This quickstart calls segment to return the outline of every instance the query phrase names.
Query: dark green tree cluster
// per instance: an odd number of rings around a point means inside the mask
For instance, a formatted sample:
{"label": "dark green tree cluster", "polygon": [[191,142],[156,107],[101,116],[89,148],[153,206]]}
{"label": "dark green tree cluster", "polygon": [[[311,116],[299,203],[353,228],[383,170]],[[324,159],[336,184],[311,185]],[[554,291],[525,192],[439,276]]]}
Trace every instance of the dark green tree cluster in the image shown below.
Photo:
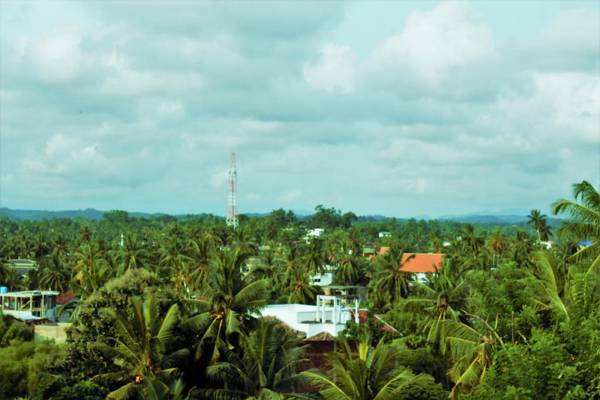
{"label": "dark green tree cluster", "polygon": [[[269,399],[298,398],[329,399],[518,399],[583,399],[600,397],[600,194],[586,181],[574,186],[574,200],[558,200],[553,206],[554,213],[569,217],[555,230],[537,209],[522,225],[463,224],[447,221],[419,221],[361,217],[319,205],[312,216],[302,217],[281,209],[264,216],[243,216],[238,230],[227,229],[222,218],[209,215],[179,217],[136,218],[123,211],[108,212],[101,221],[63,219],[48,221],[0,221],[0,284],[15,289],[72,290],[80,298],[65,345],[33,344],[31,328],[6,316],[0,320],[0,398],[63,399]],[[277,320],[260,317],[260,307],[270,303],[313,303],[321,288],[312,284],[312,276],[333,270],[335,284],[367,286],[370,298],[360,306],[369,310],[365,325],[350,325],[326,363],[317,370],[302,371],[307,351],[298,334]],[[423,282],[400,270],[409,252],[443,252],[445,260],[440,270]],[[7,261],[17,258],[34,259],[39,267],[25,278],[16,276]],[[308,234],[315,228],[325,229],[320,236]]]}

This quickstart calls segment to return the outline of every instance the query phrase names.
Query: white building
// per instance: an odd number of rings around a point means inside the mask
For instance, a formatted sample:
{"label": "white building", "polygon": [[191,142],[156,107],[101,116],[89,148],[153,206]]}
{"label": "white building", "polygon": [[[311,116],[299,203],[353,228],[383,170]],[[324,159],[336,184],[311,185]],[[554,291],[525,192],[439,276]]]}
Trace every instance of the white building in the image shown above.
{"label": "white building", "polygon": [[24,321],[30,321],[44,319],[46,318],[51,320],[55,319],[56,298],[60,292],[52,291],[26,291],[8,292],[0,291],[0,312],[4,314],[9,315]]}
{"label": "white building", "polygon": [[[350,309],[341,305],[339,299],[334,296],[329,296],[317,295],[317,305],[291,304],[282,304],[268,305],[261,309],[260,314],[264,317],[275,317],[293,329],[304,333],[306,337],[310,337],[322,332],[326,332],[334,336],[343,331],[347,322],[352,320],[352,313]],[[354,320],[358,324],[358,313],[355,309]]]}
{"label": "white building", "polygon": [[388,238],[392,236],[391,232],[385,231],[381,231],[383,232],[379,232],[378,235],[379,238]]}
{"label": "white building", "polygon": [[310,283],[314,286],[328,286],[332,284],[333,280],[334,272],[335,268],[330,265],[325,265],[322,274],[316,274],[310,277]]}
{"label": "white building", "polygon": [[29,274],[30,272],[38,269],[38,265],[37,265],[36,261],[27,259],[12,259],[7,261],[8,268],[12,268],[21,279],[25,279]]}

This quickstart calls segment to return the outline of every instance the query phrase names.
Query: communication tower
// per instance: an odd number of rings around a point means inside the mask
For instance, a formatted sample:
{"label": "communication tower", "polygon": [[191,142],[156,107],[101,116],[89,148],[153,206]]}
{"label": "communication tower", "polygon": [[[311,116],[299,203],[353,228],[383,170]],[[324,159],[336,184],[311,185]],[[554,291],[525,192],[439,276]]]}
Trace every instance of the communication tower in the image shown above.
{"label": "communication tower", "polygon": [[226,221],[227,225],[235,229],[236,229],[238,225],[237,206],[236,194],[237,190],[237,180],[236,159],[236,155],[234,151],[230,155],[230,166],[228,176],[228,187],[229,191],[228,202],[228,213]]}

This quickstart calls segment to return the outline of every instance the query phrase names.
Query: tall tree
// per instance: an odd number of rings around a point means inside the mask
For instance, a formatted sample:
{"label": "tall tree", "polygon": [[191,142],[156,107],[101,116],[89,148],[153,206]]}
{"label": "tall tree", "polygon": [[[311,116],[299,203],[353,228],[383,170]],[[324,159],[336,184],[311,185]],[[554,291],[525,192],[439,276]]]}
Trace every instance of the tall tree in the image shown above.
{"label": "tall tree", "polygon": [[403,252],[401,248],[397,246],[392,246],[386,254],[379,256],[375,259],[375,274],[370,284],[372,288],[374,301],[377,308],[383,309],[388,308],[402,298],[406,297],[409,292],[409,277],[407,273],[401,271],[403,264]]}
{"label": "tall tree", "polygon": [[445,330],[446,326],[445,321],[451,320],[458,321],[461,314],[460,310],[464,307],[468,289],[466,282],[461,276],[453,276],[449,268],[442,268],[442,270],[436,274],[425,284],[416,282],[416,286],[417,294],[401,301],[399,305],[399,309],[407,312],[414,318],[418,319],[428,342],[438,350],[443,348],[446,335]]}
{"label": "tall tree", "polygon": [[112,358],[115,365],[119,367],[119,372],[98,375],[96,379],[101,381],[106,379],[117,380],[122,386],[108,394],[107,398],[116,400],[129,398],[136,393],[144,392],[146,398],[160,398],[159,394],[168,392],[168,387],[160,378],[173,373],[173,369],[165,368],[167,355],[168,343],[173,337],[175,327],[179,318],[179,309],[177,305],[172,305],[164,315],[160,316],[159,305],[153,297],[142,299],[135,297],[130,299],[131,313],[132,317],[128,318],[115,310],[110,310],[115,322],[117,335],[114,339],[116,345],[112,346],[99,342],[98,347]]}
{"label": "tall tree", "polygon": [[41,269],[39,277],[39,283],[42,288],[61,291],[61,292],[65,290],[67,281],[67,274],[64,267],[64,262],[59,255],[61,253],[53,253],[50,255],[45,257],[41,265]]}
{"label": "tall tree", "polygon": [[488,245],[493,255],[493,263],[496,268],[498,263],[498,259],[503,255],[507,248],[508,244],[504,235],[500,232],[496,231],[489,236],[488,241]]}
{"label": "tall tree", "polygon": [[340,344],[341,351],[329,355],[332,367],[327,374],[315,371],[308,371],[301,373],[308,381],[319,388],[321,396],[326,400],[390,400],[399,398],[401,394],[408,386],[420,380],[424,376],[415,376],[409,369],[399,366],[399,358],[396,350],[380,341],[375,348],[371,348],[367,340],[358,343],[357,356],[353,357],[353,352],[347,341],[342,340]]}
{"label": "tall tree", "polygon": [[532,226],[536,230],[538,237],[538,241],[548,241],[551,234],[551,229],[547,222],[547,216],[542,214],[540,210],[536,209],[532,209],[528,217],[528,224]]}
{"label": "tall tree", "polygon": [[593,185],[586,181],[583,181],[573,185],[573,195],[576,201],[565,199],[561,199],[552,204],[552,212],[555,214],[565,214],[569,216],[570,220],[563,222],[560,228],[560,232],[570,234],[578,240],[588,240],[593,241],[591,245],[580,249],[572,256],[576,260],[588,259],[591,260],[590,270],[595,270],[600,267],[600,193],[595,189]]}
{"label": "tall tree", "polygon": [[76,260],[74,281],[80,288],[82,295],[88,295],[92,293],[103,284],[107,275],[106,267],[106,261],[103,257],[102,251],[97,243],[86,242],[80,246],[78,251],[73,254]]}
{"label": "tall tree", "polygon": [[202,393],[213,397],[235,399],[270,398],[279,398],[277,393],[289,393],[293,391],[297,368],[303,349],[296,334],[286,326],[276,319],[262,318],[255,329],[241,341],[241,356],[235,352],[227,352],[225,356],[226,361],[217,363],[207,368],[207,373],[211,380],[221,383],[222,388],[202,390]]}
{"label": "tall tree", "polygon": [[210,359],[216,362],[223,350],[239,344],[239,337],[248,333],[249,324],[252,319],[251,313],[259,310],[266,302],[268,280],[263,280],[250,281],[241,275],[241,270],[248,256],[238,249],[224,249],[214,254],[210,264],[209,281],[207,287],[207,297],[197,298],[195,302],[199,311],[192,317],[188,321],[201,336],[198,342],[195,359],[199,359],[207,347],[210,354]]}
{"label": "tall tree", "polygon": [[479,319],[483,324],[482,329],[476,329],[462,322],[451,320],[444,321],[445,329],[444,327],[446,345],[445,351],[450,354],[453,365],[448,374],[455,384],[449,396],[453,399],[458,399],[460,393],[467,393],[471,391],[473,387],[484,381],[488,371],[492,364],[494,352],[498,346],[503,346],[504,344],[501,338],[494,329],[486,321]]}

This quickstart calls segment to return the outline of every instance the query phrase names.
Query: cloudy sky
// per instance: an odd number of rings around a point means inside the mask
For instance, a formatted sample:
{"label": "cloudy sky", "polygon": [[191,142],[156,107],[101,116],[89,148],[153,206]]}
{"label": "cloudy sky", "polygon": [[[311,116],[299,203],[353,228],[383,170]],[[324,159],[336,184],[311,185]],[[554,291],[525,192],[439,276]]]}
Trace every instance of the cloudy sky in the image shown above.
{"label": "cloudy sky", "polygon": [[400,216],[435,216],[479,211],[547,209],[552,200],[570,195],[570,184],[585,179],[600,185],[600,1],[541,2],[491,1],[459,2],[236,2],[29,2],[1,0],[0,9],[0,206],[15,208],[69,209],[86,207],[177,213],[226,212],[226,173],[230,150],[238,154],[240,212],[261,212],[280,207],[306,211],[322,204],[360,213]]}

